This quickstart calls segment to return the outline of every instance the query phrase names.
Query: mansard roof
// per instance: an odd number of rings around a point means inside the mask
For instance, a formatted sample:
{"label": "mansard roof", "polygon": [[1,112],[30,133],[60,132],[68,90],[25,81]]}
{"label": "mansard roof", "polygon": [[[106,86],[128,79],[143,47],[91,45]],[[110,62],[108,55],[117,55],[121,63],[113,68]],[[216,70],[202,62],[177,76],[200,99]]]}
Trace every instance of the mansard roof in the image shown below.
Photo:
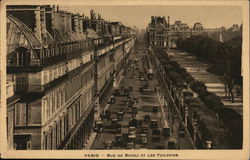
{"label": "mansard roof", "polygon": [[26,25],[16,18],[10,15],[7,15],[7,53],[9,53],[13,51],[19,47],[23,47],[28,49],[32,49],[32,50],[41,48],[42,47],[42,43],[41,42],[31,29],[29,29]]}

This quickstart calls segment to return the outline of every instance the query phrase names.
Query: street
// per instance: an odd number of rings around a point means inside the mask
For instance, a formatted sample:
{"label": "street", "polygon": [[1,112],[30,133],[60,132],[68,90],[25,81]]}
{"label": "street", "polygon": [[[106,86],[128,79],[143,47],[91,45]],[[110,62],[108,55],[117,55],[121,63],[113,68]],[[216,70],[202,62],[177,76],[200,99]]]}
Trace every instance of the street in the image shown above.
{"label": "street", "polygon": [[[108,111],[109,109],[110,114],[109,118],[103,118],[102,120],[103,130],[97,134],[92,146],[92,149],[165,149],[169,148],[174,149],[191,149],[192,147],[185,134],[179,138],[179,121],[177,117],[168,112],[167,105],[163,106],[163,101],[159,95],[157,89],[157,82],[152,74],[152,78],[148,78],[147,73],[148,70],[152,70],[150,62],[149,62],[145,51],[142,47],[138,52],[131,55],[129,66],[125,71],[126,72],[119,86],[119,91],[128,89],[132,87],[129,93],[132,103],[134,99],[138,99],[138,103],[133,104],[133,107],[137,108],[137,114],[130,113],[130,108],[125,106],[129,103],[128,96],[114,96],[115,102],[114,104],[109,104]],[[116,121],[118,112],[124,112],[122,120],[117,122],[122,126],[120,131],[115,130],[112,121]],[[132,119],[136,119],[138,123],[135,128],[135,136],[131,141],[129,127],[132,125],[129,123]],[[156,121],[158,126],[156,128],[158,129],[152,129],[151,122]],[[145,122],[145,115],[151,118],[149,121]],[[143,127],[147,126],[148,130],[144,132]],[[169,135],[164,135],[164,131],[168,132]],[[139,91],[141,87],[144,91]],[[167,115],[173,118],[166,117],[166,115]],[[173,127],[171,127],[173,123]]]}

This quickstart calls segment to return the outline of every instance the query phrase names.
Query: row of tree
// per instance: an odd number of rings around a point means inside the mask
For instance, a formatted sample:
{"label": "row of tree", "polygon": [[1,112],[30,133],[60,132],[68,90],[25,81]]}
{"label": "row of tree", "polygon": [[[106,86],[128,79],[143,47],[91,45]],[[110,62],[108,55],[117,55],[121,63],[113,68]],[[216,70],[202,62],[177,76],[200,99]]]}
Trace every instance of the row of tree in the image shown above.
{"label": "row of tree", "polygon": [[[183,89],[188,84],[192,90],[198,94],[198,101],[197,98],[191,100],[189,106],[197,113],[195,110],[200,109],[208,109],[211,113],[215,114],[217,118],[219,118],[221,124],[225,129],[232,140],[232,143],[235,148],[241,148],[242,144],[242,116],[238,113],[231,109],[225,108],[221,101],[220,97],[211,92],[207,91],[207,88],[203,82],[195,80],[186,70],[186,69],[182,67],[176,62],[171,60],[171,56],[168,56],[164,50],[159,48],[154,48],[156,56],[164,68],[164,72],[166,73],[166,79],[173,85],[177,88]],[[204,133],[203,138],[207,138],[211,139],[211,134],[204,134],[209,133],[206,126],[203,126],[204,122],[201,122],[200,124],[202,128],[206,130],[201,132]]]}
{"label": "row of tree", "polygon": [[235,37],[230,40],[226,42],[219,42],[212,39],[207,36],[198,35],[200,36],[192,36],[187,39],[178,39],[176,43],[179,50],[183,50],[188,52],[196,56],[205,60],[211,64],[210,68],[208,68],[208,71],[217,74],[221,75],[221,80],[224,82],[226,94],[225,96],[230,98],[233,103],[235,95],[234,96],[233,90],[236,85],[242,86],[241,66],[242,46],[242,37],[240,36]]}

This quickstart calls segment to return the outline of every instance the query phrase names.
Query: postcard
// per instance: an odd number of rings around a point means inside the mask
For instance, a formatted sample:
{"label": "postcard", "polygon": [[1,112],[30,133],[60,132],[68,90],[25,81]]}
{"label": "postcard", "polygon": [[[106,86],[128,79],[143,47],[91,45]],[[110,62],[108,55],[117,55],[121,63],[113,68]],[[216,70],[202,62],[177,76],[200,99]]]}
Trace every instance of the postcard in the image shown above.
{"label": "postcard", "polygon": [[167,1],[162,0],[156,1],[143,0],[127,1],[123,0],[85,1],[76,0],[66,1],[55,0],[49,1],[5,1],[1,5],[1,130],[1,158],[69,158],[92,159],[249,159],[249,5],[248,1]]}

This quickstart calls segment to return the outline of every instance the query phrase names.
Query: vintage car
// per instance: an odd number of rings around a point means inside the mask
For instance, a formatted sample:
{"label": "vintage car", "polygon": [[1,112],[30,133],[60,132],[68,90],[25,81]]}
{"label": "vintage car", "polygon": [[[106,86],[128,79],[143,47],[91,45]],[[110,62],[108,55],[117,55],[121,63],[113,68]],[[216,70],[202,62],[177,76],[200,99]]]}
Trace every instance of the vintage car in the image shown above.
{"label": "vintage car", "polygon": [[102,132],[103,130],[103,122],[100,120],[96,120],[98,121],[95,121],[94,131],[97,132]]}
{"label": "vintage car", "polygon": [[126,146],[126,149],[133,149],[134,147],[134,142],[128,142]]}
{"label": "vintage car", "polygon": [[139,143],[143,144],[147,144],[147,134],[140,134],[140,136]]}
{"label": "vintage car", "polygon": [[158,106],[153,106],[152,108],[152,112],[158,112]]}
{"label": "vintage car", "polygon": [[105,149],[112,149],[113,145],[113,142],[111,141],[105,141],[104,143]]}
{"label": "vintage car", "polygon": [[144,134],[148,134],[149,133],[148,129],[148,125],[144,124],[145,125],[142,125],[141,129],[141,133]]}
{"label": "vintage car", "polygon": [[161,133],[159,129],[153,129],[152,132],[152,139],[156,140],[160,140],[160,135]]}
{"label": "vintage car", "polygon": [[156,120],[151,120],[151,128],[157,128],[158,126],[158,121]]}

